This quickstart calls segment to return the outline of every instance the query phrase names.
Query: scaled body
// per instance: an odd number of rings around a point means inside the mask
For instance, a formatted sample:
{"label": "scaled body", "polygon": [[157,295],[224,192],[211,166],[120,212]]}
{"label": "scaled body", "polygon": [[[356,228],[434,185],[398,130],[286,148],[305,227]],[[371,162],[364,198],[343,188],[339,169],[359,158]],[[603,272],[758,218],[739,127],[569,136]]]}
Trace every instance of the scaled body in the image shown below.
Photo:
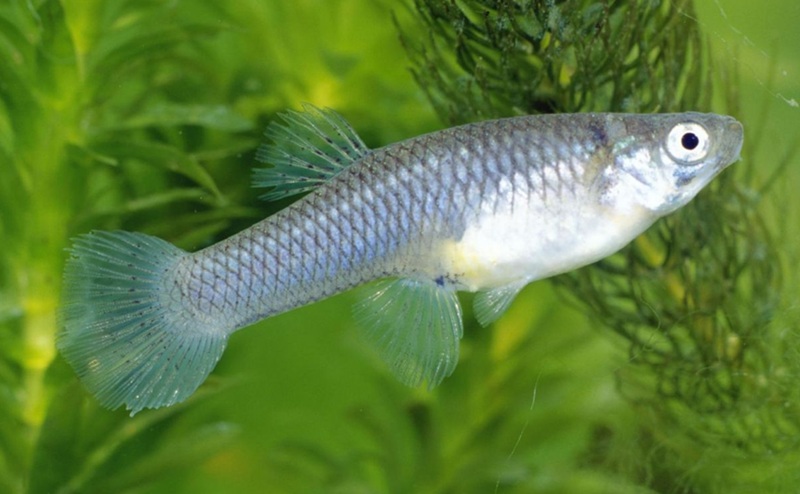
{"label": "scaled body", "polygon": [[[436,384],[455,368],[462,325],[456,290],[478,291],[475,313],[484,324],[497,318],[526,283],[588,264],[618,250],[660,217],[685,204],[723,168],[737,159],[743,137],[740,124],[729,117],[696,113],[661,115],[590,114],[532,116],[477,123],[432,133],[372,151],[367,150],[349,126],[335,113],[308,108],[306,113],[289,113],[286,127],[271,126],[276,143],[263,152],[277,167],[262,173],[262,184],[276,187],[274,196],[287,195],[319,182],[311,193],[273,216],[232,237],[191,255],[151,237],[126,233],[95,233],[78,238],[65,274],[64,330],[58,346],[88,386],[106,406],[126,405],[133,411],[172,404],[191,394],[217,362],[229,334],[257,320],[295,308],[373,280],[386,279],[357,310],[368,333],[399,378],[408,384]],[[116,285],[127,279],[134,291],[117,291]],[[142,285],[140,269],[153,279]]]}

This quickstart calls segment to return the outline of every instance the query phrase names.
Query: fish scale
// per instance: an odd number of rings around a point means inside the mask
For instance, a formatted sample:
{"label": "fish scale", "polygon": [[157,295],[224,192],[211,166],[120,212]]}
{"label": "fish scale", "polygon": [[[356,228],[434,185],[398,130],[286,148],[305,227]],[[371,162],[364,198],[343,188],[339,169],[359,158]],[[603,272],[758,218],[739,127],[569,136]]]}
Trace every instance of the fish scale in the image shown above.
{"label": "fish scale", "polygon": [[273,141],[258,152],[274,166],[255,172],[255,183],[271,189],[263,197],[271,199],[310,192],[280,212],[223,241],[191,254],[153,237],[125,232],[95,232],[77,237],[65,270],[59,349],[90,391],[107,407],[127,406],[132,412],[181,402],[199,386],[220,358],[231,333],[254,322],[372,281],[354,310],[366,337],[397,377],[406,384],[435,386],[455,369],[463,326],[457,290],[475,291],[475,316],[485,326],[500,317],[520,290],[529,282],[586,265],[618,250],[662,216],[684,205],[723,169],[738,158],[743,136],[741,125],[730,117],[696,113],[648,115],[618,114],[584,114],[529,116],[475,123],[431,133],[370,151],[336,112],[306,107],[304,112],[290,112],[266,130]]}

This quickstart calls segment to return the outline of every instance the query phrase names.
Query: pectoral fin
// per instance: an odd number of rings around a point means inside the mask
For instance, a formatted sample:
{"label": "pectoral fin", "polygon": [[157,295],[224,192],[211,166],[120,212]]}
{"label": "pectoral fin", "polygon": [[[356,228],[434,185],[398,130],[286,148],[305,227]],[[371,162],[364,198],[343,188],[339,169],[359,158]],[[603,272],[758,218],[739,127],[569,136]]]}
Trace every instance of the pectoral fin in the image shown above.
{"label": "pectoral fin", "polygon": [[482,326],[486,326],[494,322],[502,316],[508,308],[516,296],[528,282],[524,281],[488,290],[482,291],[476,294],[473,303],[475,317]]}
{"label": "pectoral fin", "polygon": [[425,382],[432,388],[453,372],[458,361],[459,341],[463,333],[461,308],[455,291],[439,285],[434,282],[405,279],[383,280],[370,286],[372,293],[356,306],[355,312],[368,339],[372,342],[397,378],[406,385],[418,386]]}

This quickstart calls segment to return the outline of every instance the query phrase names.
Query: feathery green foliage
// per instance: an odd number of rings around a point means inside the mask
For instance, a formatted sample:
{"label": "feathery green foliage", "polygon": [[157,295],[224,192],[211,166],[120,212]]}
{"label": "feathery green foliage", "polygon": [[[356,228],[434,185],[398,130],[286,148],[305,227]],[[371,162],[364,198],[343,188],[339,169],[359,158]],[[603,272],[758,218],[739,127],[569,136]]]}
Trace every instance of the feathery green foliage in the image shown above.
{"label": "feathery green foliage", "polygon": [[[661,222],[620,254],[555,280],[568,300],[594,320],[620,335],[628,344],[629,363],[617,374],[619,390],[647,420],[642,421],[642,437],[658,437],[656,445],[640,445],[648,456],[653,446],[677,452],[669,478],[652,478],[647,484],[659,491],[716,489],[736,483],[752,487],[755,468],[745,468],[722,482],[711,469],[690,475],[683,473],[697,465],[693,449],[701,448],[714,469],[726,462],[763,465],[763,455],[780,455],[787,464],[800,453],[800,412],[795,380],[798,373],[796,338],[787,338],[783,295],[787,289],[781,265],[782,255],[759,205],[764,191],[756,191],[753,169],[758,165],[749,143],[738,172],[726,173],[688,207]],[[433,34],[426,44],[405,43],[416,63],[415,76],[443,117],[454,123],[520,113],[588,111],[674,111],[709,108],[713,79],[696,68],[711,64],[690,1],[657,2],[565,1],[476,1],[416,0],[416,6]],[[724,95],[730,113],[739,114],[734,96],[736,83],[726,71]],[[795,470],[772,472],[776,485],[790,485],[799,478]]]}
{"label": "feathery green foliage", "polygon": [[708,90],[705,75],[686,69],[706,62],[706,55],[696,23],[689,17],[693,12],[691,0],[668,2],[636,1],[626,2],[571,0],[560,2],[544,0],[504,0],[492,1],[414,0],[422,22],[430,29],[431,37],[423,44],[405,36],[405,43],[414,63],[414,75],[442,117],[453,123],[517,114],[594,111],[652,112],[696,107]]}
{"label": "feathery green foliage", "polygon": [[253,151],[272,114],[307,102],[340,110],[370,146],[380,145],[442,126],[434,121],[424,95],[447,124],[522,113],[581,111],[664,111],[708,108],[709,101],[726,101],[729,112],[741,116],[732,92],[712,92],[715,69],[691,1],[529,0],[417,0],[394,14],[421,93],[405,73],[408,63],[389,26],[389,0],[187,2],[168,0],[10,0],[0,3],[0,344],[0,492],[569,492],[794,492],[798,479],[797,313],[785,309],[799,281],[788,275],[787,241],[763,213],[768,188],[784,184],[757,171],[750,121],[744,158],[685,210],[659,224],[622,253],[594,266],[526,289],[504,318],[485,330],[467,313],[459,369],[434,392],[405,389],[389,376],[352,330],[351,294],[267,321],[232,338],[218,375],[244,374],[245,380],[213,377],[192,399],[178,406],[129,416],[100,409],[54,351],[60,276],[68,238],[93,228],[143,230],[193,250],[240,229],[279,205],[257,206],[249,188]]}
{"label": "feathery green foliage", "polygon": [[[352,51],[360,46],[362,29],[345,41],[348,50],[335,51],[324,39],[308,44],[307,22],[285,22],[293,8],[310,14],[319,9],[344,20],[348,5],[342,1],[324,6],[252,0],[226,4],[161,0],[13,0],[0,3],[0,239],[0,419],[0,492],[130,492],[169,482],[196,465],[232,447],[238,428],[225,421],[185,413],[224,387],[214,378],[187,404],[130,417],[101,409],[76,381],[74,374],[55,352],[61,272],[70,237],[88,230],[121,228],[158,235],[189,249],[196,249],[243,227],[265,214],[250,189],[249,171],[264,122],[299,99],[344,108],[340,95],[366,91],[357,83],[374,88],[375,78],[354,66]],[[291,38],[306,54],[308,75],[298,78],[297,60],[281,44]],[[395,110],[415,99],[384,84]],[[321,64],[311,60],[321,46],[332,48]],[[353,108],[379,108],[386,100],[353,103]],[[335,35],[340,27],[328,24],[318,34]],[[371,57],[384,56],[378,48]]]}
{"label": "feathery green foliage", "polygon": [[[218,159],[237,153],[252,141],[236,136],[251,129],[251,121],[212,103],[216,90],[200,60],[213,55],[207,42],[221,33],[220,11],[213,8],[192,10],[190,15],[177,15],[172,2],[90,1],[6,1],[0,8],[0,160],[3,164],[0,183],[0,274],[0,322],[3,343],[0,347],[0,415],[0,489],[4,492],[122,492],[143,484],[165,466],[154,462],[170,433],[178,408],[130,420],[97,409],[74,383],[72,372],[56,357],[54,343],[60,272],[69,236],[90,226],[112,228],[122,224],[186,236],[185,241],[208,238],[244,213],[225,196],[203,163],[206,153]],[[233,428],[223,422],[201,425],[169,444],[171,465],[191,464],[232,439]],[[202,438],[203,447],[174,449]],[[152,443],[153,451],[130,444]],[[135,212],[136,221],[124,221]]]}

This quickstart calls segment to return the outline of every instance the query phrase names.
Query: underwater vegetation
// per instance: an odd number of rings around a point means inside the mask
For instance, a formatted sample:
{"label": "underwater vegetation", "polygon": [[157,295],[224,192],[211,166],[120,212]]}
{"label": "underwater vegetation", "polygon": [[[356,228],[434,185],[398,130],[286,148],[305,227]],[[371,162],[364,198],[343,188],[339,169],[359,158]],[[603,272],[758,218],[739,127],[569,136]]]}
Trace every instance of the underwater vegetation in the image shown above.
{"label": "underwater vegetation", "polygon": [[[792,282],[785,279],[781,263],[786,258],[758,204],[771,185],[754,179],[756,141],[745,153],[744,172],[725,175],[679,214],[663,220],[621,253],[594,264],[593,269],[579,270],[555,279],[561,293],[591,318],[619,335],[628,345],[629,365],[617,373],[617,388],[641,414],[652,419],[662,445],[678,448],[716,448],[745,475],[764,467],[762,455],[796,457],[800,430],[798,410],[796,339],[787,336],[782,306]],[[452,122],[519,113],[590,111],[673,111],[699,107],[716,96],[730,114],[740,114],[735,67],[723,67],[721,80],[714,80],[713,71],[698,71],[691,68],[713,65],[690,1],[655,2],[444,2],[417,0],[416,5],[434,35],[427,44],[406,43],[415,62],[415,76],[442,117]],[[781,474],[771,471],[753,482],[772,482],[771,489],[790,485],[798,473],[789,467]],[[790,164],[795,149],[788,149],[777,166],[778,174]],[[656,490],[692,490],[690,486],[661,487]],[[699,489],[700,493],[716,488],[712,484]]]}
{"label": "underwater vegetation", "polygon": [[[791,206],[775,206],[791,187],[795,148],[776,150],[760,127],[768,117],[743,113],[739,60],[714,59],[692,1],[470,0],[242,2],[8,0],[0,3],[0,366],[0,492],[571,492],[793,492],[800,480],[800,415],[796,256]],[[193,251],[236,232],[286,204],[258,202],[249,180],[262,131],[275,113],[305,102],[334,108],[350,119],[371,147],[458,123],[519,114],[590,111],[652,112],[712,110],[742,117],[746,131],[743,158],[679,213],[662,221],[620,253],[590,267],[527,288],[499,322],[483,330],[467,312],[459,371],[434,392],[398,386],[356,335],[349,309],[356,297],[348,294],[266,322],[234,339],[213,377],[187,403],[136,415],[104,410],[87,394],[55,349],[61,274],[70,237],[94,229],[142,230]]]}

